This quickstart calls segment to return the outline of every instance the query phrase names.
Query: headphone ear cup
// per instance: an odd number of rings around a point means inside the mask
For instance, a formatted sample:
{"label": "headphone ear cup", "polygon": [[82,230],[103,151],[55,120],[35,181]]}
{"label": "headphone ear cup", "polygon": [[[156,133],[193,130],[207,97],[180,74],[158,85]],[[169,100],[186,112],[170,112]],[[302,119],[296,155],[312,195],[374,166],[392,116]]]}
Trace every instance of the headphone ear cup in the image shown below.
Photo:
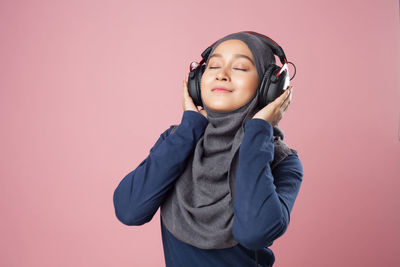
{"label": "headphone ear cup", "polygon": [[282,68],[274,64],[270,64],[267,69],[265,73],[263,81],[260,87],[261,104],[265,106],[272,102],[281,95],[290,84],[290,79],[288,74],[285,69],[277,78],[276,75],[279,71]]}
{"label": "headphone ear cup", "polygon": [[188,85],[188,89],[190,97],[192,98],[195,105],[203,107],[203,103],[201,97],[201,79],[203,74],[205,70],[205,65],[201,65],[192,70],[189,74]]}
{"label": "headphone ear cup", "polygon": [[269,64],[265,72],[259,89],[259,96],[260,94],[259,104],[261,109],[271,102],[271,98],[267,97],[271,94],[269,94],[270,89],[271,79],[272,74],[276,68],[280,68],[277,65],[273,64]]}
{"label": "headphone ear cup", "polygon": [[277,78],[276,75],[282,67],[278,67],[277,69],[273,71],[271,78],[271,82],[269,91],[267,97],[268,100],[273,101],[285,92],[290,83],[290,78],[288,73],[285,69]]}

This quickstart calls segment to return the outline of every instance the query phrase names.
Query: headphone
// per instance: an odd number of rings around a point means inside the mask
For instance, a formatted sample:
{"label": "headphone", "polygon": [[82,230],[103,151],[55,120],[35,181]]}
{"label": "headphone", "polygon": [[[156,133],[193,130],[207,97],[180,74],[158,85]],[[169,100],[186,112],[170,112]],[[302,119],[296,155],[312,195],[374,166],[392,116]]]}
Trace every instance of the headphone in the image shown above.
{"label": "headphone", "polygon": [[[259,104],[261,108],[273,101],[285,91],[290,84],[290,80],[292,80],[297,72],[294,64],[287,61],[284,51],[277,43],[270,38],[262,34],[252,31],[240,31],[244,33],[249,33],[258,36],[270,47],[274,54],[278,56],[283,66],[280,67],[274,64],[270,64],[268,65],[263,77],[259,89]],[[206,67],[204,64],[207,60],[213,47],[218,41],[215,41],[212,45],[205,49],[201,55],[202,59],[199,63],[195,62],[195,61],[191,63],[189,68],[190,72],[188,76],[188,88],[189,94],[196,106],[200,106],[204,108],[201,96],[201,79]],[[289,79],[288,63],[293,64],[295,71],[293,77]]]}

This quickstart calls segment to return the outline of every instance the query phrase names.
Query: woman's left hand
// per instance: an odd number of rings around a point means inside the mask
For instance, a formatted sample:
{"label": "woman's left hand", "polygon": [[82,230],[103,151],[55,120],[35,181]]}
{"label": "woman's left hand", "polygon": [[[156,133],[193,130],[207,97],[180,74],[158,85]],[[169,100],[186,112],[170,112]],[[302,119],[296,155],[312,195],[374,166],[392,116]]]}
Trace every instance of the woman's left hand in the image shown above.
{"label": "woman's left hand", "polygon": [[259,118],[264,120],[268,122],[273,126],[277,125],[283,116],[284,113],[290,104],[292,91],[293,86],[289,86],[281,95],[272,102],[267,105],[259,111],[252,117],[255,118]]}

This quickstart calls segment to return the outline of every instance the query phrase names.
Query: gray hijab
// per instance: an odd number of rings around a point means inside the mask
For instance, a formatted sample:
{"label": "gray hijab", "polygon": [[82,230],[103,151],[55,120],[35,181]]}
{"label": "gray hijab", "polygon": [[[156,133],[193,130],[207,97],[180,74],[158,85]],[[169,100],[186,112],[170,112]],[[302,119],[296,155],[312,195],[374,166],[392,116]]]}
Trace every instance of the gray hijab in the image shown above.
{"label": "gray hijab", "polygon": [[[223,112],[213,110],[204,104],[209,122],[205,129],[204,133],[196,144],[194,151],[189,157],[185,169],[176,180],[175,185],[166,197],[161,206],[161,214],[162,222],[169,231],[178,239],[193,246],[203,249],[220,249],[233,247],[239,243],[234,238],[232,233],[233,215],[233,201],[235,193],[235,180],[240,144],[243,137],[245,123],[259,111],[259,94],[257,90],[253,97],[244,105],[234,110]],[[275,63],[274,55],[270,48],[256,36],[247,33],[237,32],[226,36],[218,41],[213,47],[210,55],[221,42],[230,39],[239,39],[246,43],[254,57],[259,79],[259,86],[268,64]],[[288,155],[292,153],[291,149],[283,143],[284,133],[275,125],[274,130],[274,160],[271,164],[271,169]]]}

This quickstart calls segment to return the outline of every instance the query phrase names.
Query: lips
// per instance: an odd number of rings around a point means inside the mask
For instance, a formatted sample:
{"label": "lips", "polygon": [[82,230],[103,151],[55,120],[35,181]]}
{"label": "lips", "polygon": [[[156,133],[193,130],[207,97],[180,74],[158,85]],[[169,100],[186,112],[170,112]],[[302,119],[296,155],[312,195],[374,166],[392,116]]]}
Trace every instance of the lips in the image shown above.
{"label": "lips", "polygon": [[216,87],[212,89],[213,93],[214,91],[217,92],[231,92],[233,91],[226,88],[220,87]]}

